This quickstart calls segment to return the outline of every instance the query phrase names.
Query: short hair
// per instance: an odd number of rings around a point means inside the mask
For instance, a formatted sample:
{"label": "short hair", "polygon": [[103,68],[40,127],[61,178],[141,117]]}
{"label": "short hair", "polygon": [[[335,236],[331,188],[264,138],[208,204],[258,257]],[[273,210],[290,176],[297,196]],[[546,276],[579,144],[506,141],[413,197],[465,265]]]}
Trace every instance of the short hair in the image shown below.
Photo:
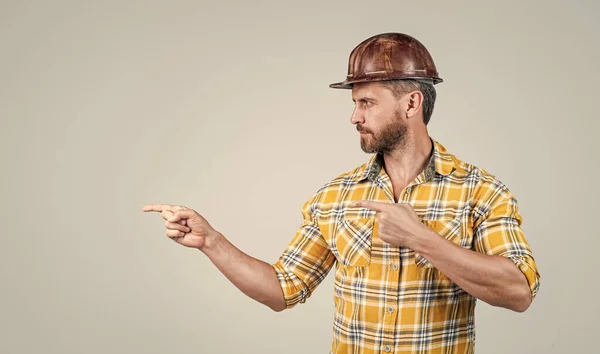
{"label": "short hair", "polygon": [[432,115],[436,98],[436,91],[433,84],[423,82],[411,79],[396,79],[392,80],[380,81],[382,85],[390,90],[396,98],[398,98],[407,93],[413,91],[420,91],[423,95],[423,120],[426,126],[428,124]]}

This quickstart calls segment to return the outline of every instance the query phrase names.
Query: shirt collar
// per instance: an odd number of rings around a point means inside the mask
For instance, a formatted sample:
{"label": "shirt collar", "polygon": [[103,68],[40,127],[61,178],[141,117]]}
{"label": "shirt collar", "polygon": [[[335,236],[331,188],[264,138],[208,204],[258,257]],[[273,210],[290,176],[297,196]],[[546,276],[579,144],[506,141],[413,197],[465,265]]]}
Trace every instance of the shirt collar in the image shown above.
{"label": "shirt collar", "polygon": [[[457,167],[455,160],[452,155],[448,153],[445,147],[435,140],[431,139],[433,146],[428,165],[424,170],[417,178],[417,180],[423,179],[425,182],[433,179],[435,173],[446,176],[455,171]],[[379,153],[373,155],[356,173],[356,183],[366,179],[373,181],[382,173],[384,165],[383,155]]]}

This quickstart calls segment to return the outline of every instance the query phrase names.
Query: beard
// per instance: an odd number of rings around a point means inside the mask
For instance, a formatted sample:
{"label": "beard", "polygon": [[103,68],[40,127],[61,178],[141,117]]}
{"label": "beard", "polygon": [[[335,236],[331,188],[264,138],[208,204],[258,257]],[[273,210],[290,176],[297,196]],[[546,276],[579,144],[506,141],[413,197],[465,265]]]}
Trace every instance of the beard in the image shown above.
{"label": "beard", "polygon": [[395,118],[392,122],[382,127],[378,133],[365,129],[361,125],[357,125],[357,130],[370,134],[361,138],[361,149],[366,153],[381,153],[386,154],[405,144],[408,131],[406,124],[402,120],[398,113],[396,113]]}

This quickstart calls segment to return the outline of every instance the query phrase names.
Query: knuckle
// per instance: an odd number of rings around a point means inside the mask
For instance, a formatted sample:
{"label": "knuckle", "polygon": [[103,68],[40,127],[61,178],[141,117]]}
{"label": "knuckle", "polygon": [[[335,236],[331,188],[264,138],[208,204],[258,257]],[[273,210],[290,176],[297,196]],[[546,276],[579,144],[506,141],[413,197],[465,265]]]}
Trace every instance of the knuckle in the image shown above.
{"label": "knuckle", "polygon": [[167,221],[165,224],[166,228],[171,230],[178,229],[178,224],[175,224]]}

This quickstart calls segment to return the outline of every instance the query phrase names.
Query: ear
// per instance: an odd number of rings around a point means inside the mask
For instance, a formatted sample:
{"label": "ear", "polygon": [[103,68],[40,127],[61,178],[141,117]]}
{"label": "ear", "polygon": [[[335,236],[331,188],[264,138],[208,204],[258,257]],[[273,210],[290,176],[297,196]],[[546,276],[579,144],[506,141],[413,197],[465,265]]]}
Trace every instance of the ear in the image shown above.
{"label": "ear", "polygon": [[405,106],[406,110],[407,120],[414,117],[419,115],[417,114],[421,111],[423,103],[423,94],[419,91],[412,91],[406,95],[407,102]]}

